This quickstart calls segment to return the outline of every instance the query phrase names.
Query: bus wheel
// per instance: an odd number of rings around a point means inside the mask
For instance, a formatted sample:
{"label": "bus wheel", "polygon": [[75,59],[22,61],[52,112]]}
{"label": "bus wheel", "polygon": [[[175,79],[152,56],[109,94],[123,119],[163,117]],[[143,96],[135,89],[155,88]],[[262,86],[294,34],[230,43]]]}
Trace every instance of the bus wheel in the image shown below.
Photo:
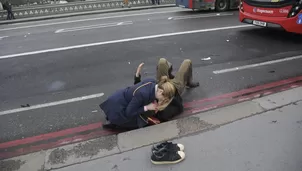
{"label": "bus wheel", "polygon": [[215,10],[219,12],[221,12],[229,10],[229,0],[216,0],[215,5]]}

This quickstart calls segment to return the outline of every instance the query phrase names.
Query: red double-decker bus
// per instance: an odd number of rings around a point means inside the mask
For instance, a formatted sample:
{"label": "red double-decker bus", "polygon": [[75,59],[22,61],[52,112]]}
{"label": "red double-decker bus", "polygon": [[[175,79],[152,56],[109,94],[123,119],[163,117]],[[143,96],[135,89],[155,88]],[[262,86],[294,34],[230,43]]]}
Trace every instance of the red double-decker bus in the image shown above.
{"label": "red double-decker bus", "polygon": [[270,27],[281,28],[289,32],[295,33],[302,34],[302,0],[241,0],[239,5],[239,9],[240,13],[239,18],[241,22],[255,25],[263,27]]}

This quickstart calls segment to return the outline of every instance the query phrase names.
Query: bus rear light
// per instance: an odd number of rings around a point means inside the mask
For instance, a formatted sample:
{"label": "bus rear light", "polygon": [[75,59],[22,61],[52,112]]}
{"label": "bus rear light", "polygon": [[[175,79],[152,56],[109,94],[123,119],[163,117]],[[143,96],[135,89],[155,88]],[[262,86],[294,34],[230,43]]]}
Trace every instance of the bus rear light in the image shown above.
{"label": "bus rear light", "polygon": [[[239,7],[239,8],[243,13],[244,11],[242,0],[240,0]],[[301,1],[302,1],[302,0],[301,0]]]}
{"label": "bus rear light", "polygon": [[297,0],[297,1],[293,6],[290,11],[288,15],[288,18],[294,17],[295,16],[301,11],[302,7],[302,0]]}

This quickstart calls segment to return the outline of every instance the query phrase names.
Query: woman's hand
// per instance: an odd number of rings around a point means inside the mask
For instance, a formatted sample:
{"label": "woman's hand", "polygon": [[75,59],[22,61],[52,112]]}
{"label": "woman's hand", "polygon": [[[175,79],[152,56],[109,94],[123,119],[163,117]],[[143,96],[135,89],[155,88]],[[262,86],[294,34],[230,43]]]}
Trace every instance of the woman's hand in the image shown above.
{"label": "woman's hand", "polygon": [[157,107],[158,105],[156,101],[153,102],[145,106],[148,111],[154,110],[152,111],[157,111]]}
{"label": "woman's hand", "polygon": [[144,64],[145,63],[141,63],[138,67],[136,73],[136,77],[139,77],[141,70]]}

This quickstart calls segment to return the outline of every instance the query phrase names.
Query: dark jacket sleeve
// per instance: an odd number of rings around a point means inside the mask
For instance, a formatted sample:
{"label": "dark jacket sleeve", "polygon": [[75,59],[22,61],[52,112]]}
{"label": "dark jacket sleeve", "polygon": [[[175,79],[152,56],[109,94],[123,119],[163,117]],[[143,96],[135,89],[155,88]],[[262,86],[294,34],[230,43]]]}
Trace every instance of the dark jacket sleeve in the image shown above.
{"label": "dark jacket sleeve", "polygon": [[159,112],[156,116],[161,122],[165,122],[170,120],[174,117],[182,113],[182,110],[177,106],[176,106],[171,105],[167,106],[164,110]]}
{"label": "dark jacket sleeve", "polygon": [[156,116],[161,122],[165,122],[170,120],[174,117],[180,114],[184,111],[184,106],[183,108],[182,99],[181,97],[177,92],[173,99],[171,103],[163,110],[157,113]]}
{"label": "dark jacket sleeve", "polygon": [[126,117],[132,118],[131,117],[137,116],[144,112],[144,107],[143,100],[144,100],[141,93],[140,92],[136,92],[134,96],[133,95],[132,99],[128,105],[125,112]]}
{"label": "dark jacket sleeve", "polygon": [[138,76],[140,77],[136,77],[136,73],[134,76],[134,84],[136,84],[140,82],[141,82],[141,75]]}

